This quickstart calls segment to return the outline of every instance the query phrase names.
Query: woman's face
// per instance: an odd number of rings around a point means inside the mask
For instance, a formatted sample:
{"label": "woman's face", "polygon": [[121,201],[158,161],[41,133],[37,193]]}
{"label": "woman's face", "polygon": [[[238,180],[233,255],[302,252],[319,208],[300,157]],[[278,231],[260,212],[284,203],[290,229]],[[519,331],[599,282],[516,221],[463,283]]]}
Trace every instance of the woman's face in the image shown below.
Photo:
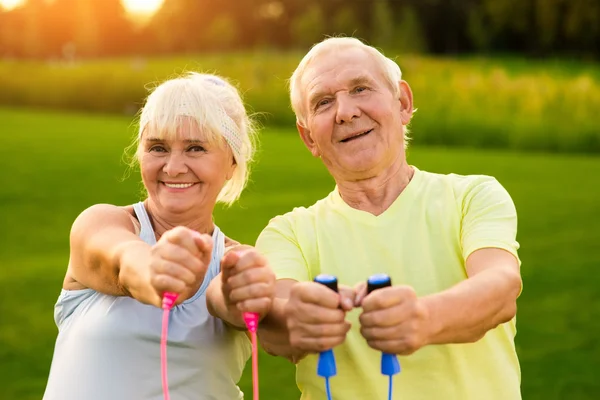
{"label": "woman's face", "polygon": [[210,144],[203,133],[191,119],[184,118],[174,139],[161,139],[162,135],[158,134],[150,129],[144,131],[140,145],[140,164],[142,179],[150,200],[157,209],[176,214],[186,213],[194,209],[213,209],[219,193],[228,179],[232,177],[235,165],[231,150],[224,140],[222,144]]}

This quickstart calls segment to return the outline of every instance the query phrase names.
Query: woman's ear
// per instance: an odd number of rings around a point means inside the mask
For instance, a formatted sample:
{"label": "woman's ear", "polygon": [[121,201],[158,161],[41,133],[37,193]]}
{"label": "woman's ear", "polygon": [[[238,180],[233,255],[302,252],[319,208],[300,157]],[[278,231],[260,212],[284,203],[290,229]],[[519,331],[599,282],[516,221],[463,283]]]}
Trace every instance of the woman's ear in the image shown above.
{"label": "woman's ear", "polygon": [[233,176],[234,172],[237,167],[237,163],[234,156],[232,159],[233,160],[227,171],[226,176],[226,180],[230,180]]}

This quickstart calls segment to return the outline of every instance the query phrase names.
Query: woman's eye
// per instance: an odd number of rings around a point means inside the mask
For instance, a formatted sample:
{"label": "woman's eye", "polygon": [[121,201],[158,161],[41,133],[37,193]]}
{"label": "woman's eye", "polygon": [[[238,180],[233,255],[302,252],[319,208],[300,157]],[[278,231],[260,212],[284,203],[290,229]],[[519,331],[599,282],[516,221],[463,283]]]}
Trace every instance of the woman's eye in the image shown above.
{"label": "woman's eye", "polygon": [[368,89],[365,87],[360,86],[360,87],[355,88],[354,90],[356,93],[360,93]]}
{"label": "woman's eye", "polygon": [[157,145],[153,146],[149,149],[149,152],[160,152],[158,153],[166,152],[166,150],[163,146]]}
{"label": "woman's eye", "polygon": [[191,146],[188,150],[188,151],[195,152],[204,152],[207,150],[204,147],[200,146]]}

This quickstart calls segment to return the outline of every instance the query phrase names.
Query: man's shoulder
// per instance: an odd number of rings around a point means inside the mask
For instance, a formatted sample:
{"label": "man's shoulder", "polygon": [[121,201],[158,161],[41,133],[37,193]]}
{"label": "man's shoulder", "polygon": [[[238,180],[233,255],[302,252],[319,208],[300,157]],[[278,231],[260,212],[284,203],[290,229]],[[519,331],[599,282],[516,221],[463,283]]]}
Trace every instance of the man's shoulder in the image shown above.
{"label": "man's shoulder", "polygon": [[456,197],[460,198],[461,197],[467,196],[474,191],[497,188],[501,188],[502,187],[498,180],[493,176],[481,174],[468,174],[446,173],[437,173],[425,171],[421,171],[424,180],[426,184],[436,186],[443,186],[447,187],[453,191]]}
{"label": "man's shoulder", "polygon": [[275,223],[281,223],[296,224],[299,222],[313,221],[317,215],[325,209],[331,207],[331,201],[332,192],[330,194],[309,206],[302,206],[294,207],[292,210],[274,217],[270,219],[270,224]]}

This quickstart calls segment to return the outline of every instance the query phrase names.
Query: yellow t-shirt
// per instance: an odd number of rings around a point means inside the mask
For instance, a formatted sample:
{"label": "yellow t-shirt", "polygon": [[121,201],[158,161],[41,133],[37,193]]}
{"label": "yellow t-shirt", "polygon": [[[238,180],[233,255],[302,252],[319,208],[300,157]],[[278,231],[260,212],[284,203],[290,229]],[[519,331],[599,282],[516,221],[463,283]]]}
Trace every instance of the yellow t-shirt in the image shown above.
{"label": "yellow t-shirt", "polygon": [[[411,285],[419,296],[440,292],[466,279],[465,260],[475,250],[488,247],[502,248],[517,256],[518,245],[516,241],[517,219],[515,207],[507,191],[492,177],[480,176],[440,175],[415,169],[413,179],[389,208],[378,216],[352,208],[343,201],[336,190],[309,208],[299,208],[271,220],[257,240],[257,248],[265,254],[279,279],[311,280],[320,273],[336,275],[340,284],[353,285],[376,273],[387,273],[392,279],[392,283]],[[402,372],[394,377],[394,399],[407,400],[423,399],[492,400],[520,400],[520,370],[514,344],[516,328],[514,319],[490,331],[476,343],[426,346],[409,356],[399,356]],[[381,353],[370,348],[360,333],[359,315],[362,310],[354,309],[346,318],[353,324],[345,342],[334,349],[338,371],[330,381],[333,399],[343,400],[387,398],[388,378],[380,373]],[[318,355],[310,355],[297,364],[297,384],[305,400],[326,399],[324,379],[316,375]]]}

